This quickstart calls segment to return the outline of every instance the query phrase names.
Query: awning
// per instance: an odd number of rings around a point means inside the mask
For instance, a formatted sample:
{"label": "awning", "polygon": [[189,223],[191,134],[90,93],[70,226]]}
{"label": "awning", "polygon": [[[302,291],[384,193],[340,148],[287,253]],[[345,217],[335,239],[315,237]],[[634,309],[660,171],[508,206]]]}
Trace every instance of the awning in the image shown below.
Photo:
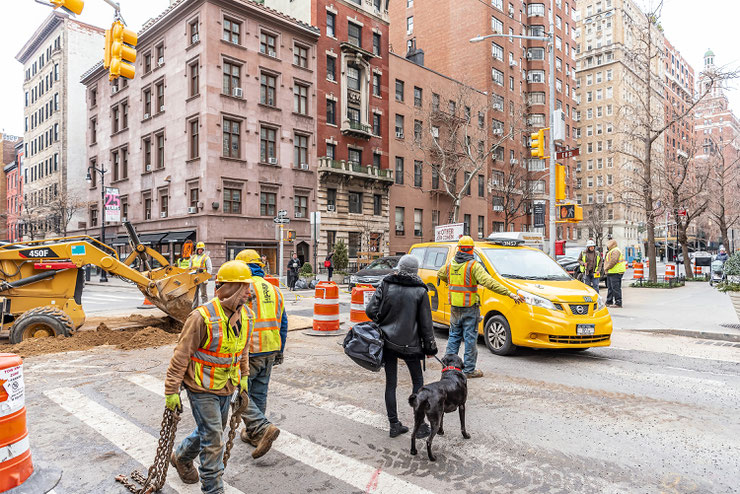
{"label": "awning", "polygon": [[162,240],[167,234],[167,232],[161,232],[159,233],[145,233],[139,234],[139,239],[142,244],[152,244],[150,245],[160,244]]}
{"label": "awning", "polygon": [[165,236],[161,241],[163,243],[180,243],[192,237],[194,240],[195,234],[195,230],[187,230],[189,231],[168,232]]}
{"label": "awning", "polygon": [[127,235],[125,236],[118,236],[111,239],[106,238],[106,244],[113,247],[127,245],[129,241],[129,237]]}

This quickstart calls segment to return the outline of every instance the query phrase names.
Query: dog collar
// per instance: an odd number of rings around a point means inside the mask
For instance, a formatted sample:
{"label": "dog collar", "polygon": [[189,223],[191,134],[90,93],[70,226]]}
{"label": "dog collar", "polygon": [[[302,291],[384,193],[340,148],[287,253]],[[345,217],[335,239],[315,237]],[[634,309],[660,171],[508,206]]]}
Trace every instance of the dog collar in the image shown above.
{"label": "dog collar", "polygon": [[450,370],[462,371],[461,370],[461,369],[456,367],[450,366],[448,366],[444,368],[443,367],[442,372],[444,372]]}

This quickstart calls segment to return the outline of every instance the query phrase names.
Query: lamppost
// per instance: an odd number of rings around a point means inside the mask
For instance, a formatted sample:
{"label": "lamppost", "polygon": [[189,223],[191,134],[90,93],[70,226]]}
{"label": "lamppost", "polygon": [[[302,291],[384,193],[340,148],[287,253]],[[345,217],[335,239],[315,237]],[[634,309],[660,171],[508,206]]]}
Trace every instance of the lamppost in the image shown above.
{"label": "lamppost", "polygon": [[[101,222],[101,243],[105,246],[105,190],[104,179],[106,171],[104,168],[98,168],[94,165],[90,165],[87,170],[86,181],[90,185],[92,182],[91,169],[95,173],[99,173],[101,177],[101,214],[100,218]],[[101,268],[100,282],[108,282],[106,271]]]}
{"label": "lamppost", "polygon": [[554,71],[555,67],[554,54],[554,35],[553,0],[549,1],[549,32],[542,36],[533,36],[498,34],[493,34],[475,37],[469,40],[472,43],[479,42],[489,38],[498,37],[524,39],[543,41],[547,42],[549,53],[549,101],[548,108],[550,116],[549,121],[551,132],[551,137],[548,144],[550,159],[549,170],[549,255],[554,256],[555,252],[555,242],[557,234],[556,227],[556,171],[556,156],[554,139],[552,138],[552,134],[555,106],[555,84]]}

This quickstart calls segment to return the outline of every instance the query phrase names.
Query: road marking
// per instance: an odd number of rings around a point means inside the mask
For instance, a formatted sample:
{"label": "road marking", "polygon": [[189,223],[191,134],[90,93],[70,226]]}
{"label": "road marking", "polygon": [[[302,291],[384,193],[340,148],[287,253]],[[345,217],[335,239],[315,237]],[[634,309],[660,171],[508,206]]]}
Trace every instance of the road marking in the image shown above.
{"label": "road marking", "polygon": [[[386,494],[432,494],[432,492],[388,473],[295,435],[281,428],[280,436],[273,444],[272,448],[287,456],[312,468],[348,484],[364,492],[376,492]],[[148,374],[134,374],[125,376],[125,379],[147,390],[160,396],[164,396],[164,385],[162,381]],[[375,425],[368,422],[377,422],[379,414],[348,405],[357,412],[356,417],[364,417],[366,425]],[[321,404],[320,409],[331,411],[344,407],[344,405],[334,405],[328,409],[329,399],[310,393],[312,400]],[[279,385],[282,390],[290,389],[285,385]]]}
{"label": "road marking", "polygon": [[[73,388],[59,388],[43,392],[48,398],[101,435],[146,468],[152,461],[158,445],[158,439],[144,431],[123,417],[97,403]],[[176,492],[186,494],[199,494],[201,490],[198,484],[184,484],[176,473],[169,472],[167,482]],[[243,492],[229,485],[224,482],[225,493],[234,494],[244,494]]]}

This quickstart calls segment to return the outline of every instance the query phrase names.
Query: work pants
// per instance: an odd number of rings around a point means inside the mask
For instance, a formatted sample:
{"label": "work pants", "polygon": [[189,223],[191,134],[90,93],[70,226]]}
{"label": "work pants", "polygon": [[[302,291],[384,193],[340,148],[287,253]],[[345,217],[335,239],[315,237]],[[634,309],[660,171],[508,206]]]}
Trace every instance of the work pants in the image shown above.
{"label": "work pants", "polygon": [[449,335],[445,354],[458,354],[462,341],[465,341],[464,364],[463,372],[467,374],[471,373],[476,369],[477,355],[478,324],[480,313],[480,309],[478,305],[468,307],[451,307]]}
{"label": "work pants", "polygon": [[623,273],[613,274],[615,273],[611,273],[607,275],[607,297],[606,304],[614,304],[618,306],[622,306],[622,292],[621,285]]}
{"label": "work pants", "polygon": [[594,288],[598,293],[599,291],[599,285],[601,278],[599,277],[594,277],[593,274],[589,275],[590,274],[584,274],[583,283]]}
{"label": "work pants", "polygon": [[249,401],[247,409],[242,415],[245,425],[248,437],[255,443],[259,440],[264,432],[271,423],[265,416],[269,382],[273,365],[275,360],[275,353],[269,355],[249,357],[250,370],[248,379],[249,387]]}

